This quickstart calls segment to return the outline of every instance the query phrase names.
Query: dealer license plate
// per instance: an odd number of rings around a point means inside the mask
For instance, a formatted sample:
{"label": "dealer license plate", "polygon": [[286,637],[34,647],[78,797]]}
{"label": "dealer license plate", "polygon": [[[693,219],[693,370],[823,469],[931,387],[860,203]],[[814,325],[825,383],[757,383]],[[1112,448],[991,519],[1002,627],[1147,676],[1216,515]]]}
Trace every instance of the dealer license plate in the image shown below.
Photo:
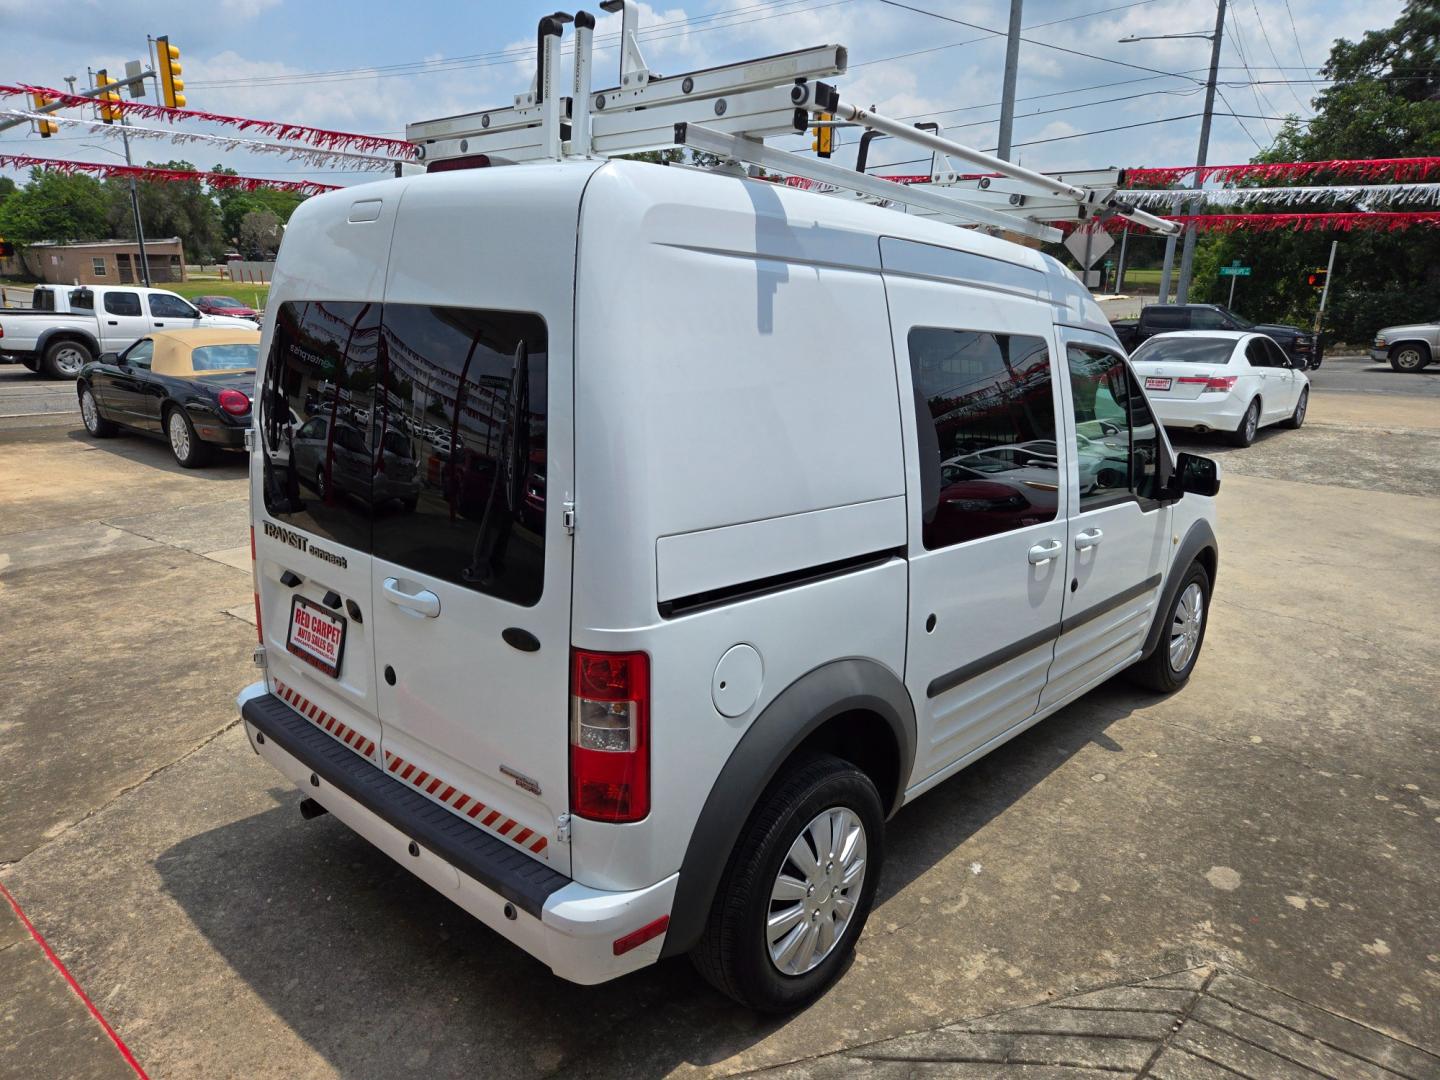
{"label": "dealer license plate", "polygon": [[288,651],[329,676],[338,678],[342,659],[346,632],[346,619],[297,594],[293,599],[290,626],[287,641]]}
{"label": "dealer license plate", "polygon": [[1171,389],[1172,379],[1168,377],[1147,377],[1145,380],[1145,389],[1150,390],[1163,390],[1167,391]]}

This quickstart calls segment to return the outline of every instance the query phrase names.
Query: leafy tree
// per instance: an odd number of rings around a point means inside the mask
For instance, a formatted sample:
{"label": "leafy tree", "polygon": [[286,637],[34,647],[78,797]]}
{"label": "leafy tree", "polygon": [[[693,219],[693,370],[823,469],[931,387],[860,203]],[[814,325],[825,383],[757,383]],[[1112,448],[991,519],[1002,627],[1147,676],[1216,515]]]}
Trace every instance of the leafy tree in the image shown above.
{"label": "leafy tree", "polygon": [[108,202],[104,186],[90,176],[33,169],[28,184],[15,190],[0,203],[0,234],[20,247],[43,240],[66,241],[101,239],[108,234],[106,211]]}
{"label": "leafy tree", "polygon": [[[181,237],[188,258],[197,261],[212,261],[220,256],[223,245],[220,229],[220,215],[215,203],[198,178],[193,181],[139,182],[138,189],[142,223],[147,237]],[[133,238],[135,234],[129,179],[115,179],[105,183],[109,199],[107,218],[111,235],[117,238]],[[195,166],[186,160],[164,162],[146,162],[147,166],[178,171],[195,172]]]}
{"label": "leafy tree", "polygon": [[0,177],[0,204],[3,204],[10,195],[14,194],[17,189],[17,185],[13,179],[9,177]]}
{"label": "leafy tree", "polygon": [[[1340,242],[1326,317],[1327,339],[1363,343],[1382,325],[1440,318],[1440,229],[1416,227],[1397,233],[1249,232],[1207,237],[1196,255],[1196,299],[1225,300],[1229,283],[1217,276],[1216,269],[1236,259],[1254,268],[1253,276],[1238,283],[1235,306],[1249,317],[1266,321],[1314,319],[1319,294],[1303,282],[1307,271],[1325,266],[1332,239]],[[1262,162],[1440,156],[1440,6],[1433,0],[1410,0],[1392,27],[1366,33],[1359,42],[1336,40],[1322,74],[1336,81],[1316,98],[1316,116],[1307,124],[1289,121],[1271,150],[1255,158]],[[1336,211],[1366,210],[1363,204],[1325,206]]]}
{"label": "leafy tree", "polygon": [[278,250],[281,237],[281,222],[278,216],[267,209],[251,210],[241,220],[238,237],[240,250],[245,257],[260,260],[272,259]]}
{"label": "leafy tree", "polygon": [[[304,199],[302,195],[292,192],[265,189],[249,192],[235,189],[219,188],[214,193],[221,216],[221,234],[226,243],[239,246],[241,224],[246,215],[254,211],[267,211],[275,215],[282,224],[288,222],[291,215]],[[236,175],[236,170],[217,165],[212,171]]]}

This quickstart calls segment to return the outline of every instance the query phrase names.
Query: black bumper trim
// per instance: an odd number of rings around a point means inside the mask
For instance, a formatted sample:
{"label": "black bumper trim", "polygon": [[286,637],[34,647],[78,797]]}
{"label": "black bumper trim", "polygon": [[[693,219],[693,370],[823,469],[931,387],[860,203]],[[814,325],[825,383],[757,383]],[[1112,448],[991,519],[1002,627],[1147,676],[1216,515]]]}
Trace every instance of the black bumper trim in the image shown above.
{"label": "black bumper trim", "polygon": [[275,695],[265,694],[247,701],[242,708],[243,718],[320,778],[468,876],[479,882],[538,919],[547,897],[570,883],[571,879],[462,819],[385,774],[305,720]]}

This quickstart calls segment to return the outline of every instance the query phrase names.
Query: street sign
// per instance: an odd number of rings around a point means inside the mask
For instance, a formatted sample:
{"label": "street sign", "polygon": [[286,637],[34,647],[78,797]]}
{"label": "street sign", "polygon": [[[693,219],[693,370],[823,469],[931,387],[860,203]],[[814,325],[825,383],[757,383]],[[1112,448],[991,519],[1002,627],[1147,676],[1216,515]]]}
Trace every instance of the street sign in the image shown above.
{"label": "street sign", "polygon": [[1219,275],[1235,277],[1251,276],[1251,268],[1246,266],[1232,265],[1219,268]]}
{"label": "street sign", "polygon": [[1108,233],[1102,230],[1092,232],[1081,229],[1074,229],[1064,241],[1064,246],[1087,271],[1099,259],[1114,246],[1114,241]]}

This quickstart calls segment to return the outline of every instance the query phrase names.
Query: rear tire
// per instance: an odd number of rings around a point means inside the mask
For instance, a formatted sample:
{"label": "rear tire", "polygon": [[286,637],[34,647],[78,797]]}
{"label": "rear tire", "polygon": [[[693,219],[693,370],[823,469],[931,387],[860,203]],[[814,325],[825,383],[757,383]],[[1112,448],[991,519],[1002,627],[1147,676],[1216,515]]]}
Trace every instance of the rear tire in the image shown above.
{"label": "rear tire", "polygon": [[165,413],[165,429],[170,448],[178,464],[187,469],[196,469],[208,465],[213,457],[213,448],[201,441],[184,410],[177,406],[171,406]]}
{"label": "rear tire", "polygon": [[1195,562],[1188,568],[1174,599],[1165,613],[1164,629],[1154,651],[1127,670],[1126,675],[1131,682],[1159,693],[1171,693],[1180,689],[1187,683],[1201,652],[1208,620],[1211,585],[1208,573],[1202,564]]}
{"label": "rear tire", "polygon": [[1290,417],[1281,422],[1281,426],[1293,430],[1299,429],[1303,424],[1308,407],[1308,398],[1309,388],[1307,387],[1302,390],[1294,411]]}
{"label": "rear tire", "polygon": [[[831,755],[807,758],[788,767],[771,784],[746,823],[722,877],[705,930],[691,957],[700,974],[720,991],[754,1010],[776,1013],[790,1012],[813,1001],[837,980],[848,963],[871,908],[883,863],[883,807],[873,781],[851,764]],[[835,840],[830,830],[838,823],[842,835]],[[816,836],[831,837],[830,843],[815,843]]]}
{"label": "rear tire", "polygon": [[83,366],[95,357],[83,343],[68,339],[53,343],[46,350],[40,368],[42,374],[51,379],[73,379],[77,378]]}
{"label": "rear tire", "polygon": [[1397,372],[1406,373],[1417,372],[1427,366],[1431,359],[1429,348],[1422,343],[1403,343],[1393,347],[1390,351],[1389,358],[1392,369]]}
{"label": "rear tire", "polygon": [[79,390],[79,400],[83,423],[88,433],[94,438],[109,438],[114,436],[118,429],[116,425],[102,415],[91,388],[87,384]]}
{"label": "rear tire", "polygon": [[1250,404],[1235,431],[1229,434],[1229,439],[1232,444],[1241,448],[1251,446],[1258,432],[1260,416],[1260,399],[1255,399]]}

